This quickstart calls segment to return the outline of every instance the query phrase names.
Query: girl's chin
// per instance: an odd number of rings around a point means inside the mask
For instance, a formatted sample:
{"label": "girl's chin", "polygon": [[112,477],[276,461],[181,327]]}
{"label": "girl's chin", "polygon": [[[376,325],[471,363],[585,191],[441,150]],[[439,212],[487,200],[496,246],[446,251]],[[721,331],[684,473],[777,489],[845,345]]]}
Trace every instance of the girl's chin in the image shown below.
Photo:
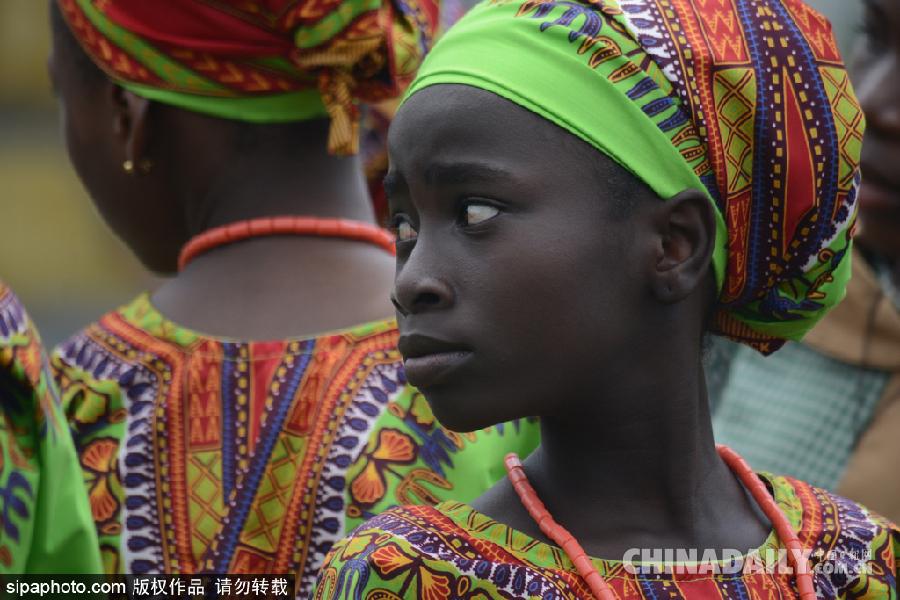
{"label": "girl's chin", "polygon": [[433,414],[438,422],[446,429],[460,434],[474,432],[485,429],[506,421],[484,413],[484,411],[472,410],[472,405],[478,402],[455,401],[451,398],[442,397],[440,393],[426,395]]}

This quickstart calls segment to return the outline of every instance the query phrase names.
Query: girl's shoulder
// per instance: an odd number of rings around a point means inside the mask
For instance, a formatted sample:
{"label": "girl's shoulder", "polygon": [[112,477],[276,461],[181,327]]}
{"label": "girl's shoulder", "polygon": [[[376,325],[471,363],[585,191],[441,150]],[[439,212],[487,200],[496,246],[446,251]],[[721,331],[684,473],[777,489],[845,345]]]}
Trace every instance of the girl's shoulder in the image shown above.
{"label": "girl's shoulder", "polygon": [[[392,509],[366,522],[332,549],[319,576],[314,595],[316,600],[360,597],[385,599],[434,597],[539,598],[591,598],[590,592],[562,551],[502,525],[466,505],[455,502],[445,502],[433,508],[421,506]],[[866,597],[896,598],[896,574],[900,548],[900,531],[893,523],[844,498],[793,479],[760,474],[794,528],[814,574],[814,581],[820,598]],[[668,594],[677,583],[680,598],[715,597],[735,584],[762,592],[776,588],[786,598],[795,592],[795,575],[776,563],[784,558],[784,544],[773,534],[758,551],[761,562],[735,572],[707,573],[691,571],[648,576],[629,571],[624,562],[594,560],[594,565],[615,592],[627,595],[640,589]]]}
{"label": "girl's shoulder", "polygon": [[549,598],[570,599],[590,597],[589,589],[559,550],[502,525],[464,504],[456,502],[443,502],[435,507],[413,506],[393,509],[369,520],[331,550],[320,573],[313,595],[316,600],[352,598],[381,598],[385,600],[404,598]]}
{"label": "girl's shoulder", "polygon": [[890,543],[900,535],[900,528],[891,521],[853,501],[826,490],[786,476],[778,476],[762,473],[760,475],[771,491],[776,502],[788,518],[805,547],[817,546],[834,548],[843,545],[854,546]]}
{"label": "girl's shoulder", "polygon": [[836,597],[851,593],[864,596],[890,591],[890,597],[896,597],[896,582],[897,566],[900,561],[900,528],[891,521],[855,502],[828,491],[788,477],[761,474],[779,505],[796,531],[813,573],[817,587]]}

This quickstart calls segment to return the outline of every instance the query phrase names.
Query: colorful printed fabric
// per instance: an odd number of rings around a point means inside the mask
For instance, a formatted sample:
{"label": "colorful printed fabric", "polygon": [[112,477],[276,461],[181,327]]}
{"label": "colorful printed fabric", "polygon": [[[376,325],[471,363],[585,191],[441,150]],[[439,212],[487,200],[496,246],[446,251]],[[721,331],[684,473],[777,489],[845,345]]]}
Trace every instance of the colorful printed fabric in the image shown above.
{"label": "colorful printed fabric", "polygon": [[[463,504],[448,501],[436,507],[412,507],[388,511],[364,525],[331,551],[313,594],[316,600],[359,599],[379,600],[416,599],[436,600],[450,598],[489,600],[535,599],[548,600],[593,599],[593,594],[561,548],[544,544],[494,521]],[[890,600],[896,599],[896,574],[900,545],[900,531],[891,523],[842,498],[789,478],[763,476],[795,530],[804,549],[811,551],[810,564],[815,571],[814,582],[819,600],[842,598]],[[639,574],[622,562],[592,559],[593,564],[618,599],[719,600],[730,599],[779,600],[798,597],[794,575],[763,568],[786,549],[773,531],[755,556],[747,554],[738,572],[713,573],[701,568]]]}
{"label": "colorful printed fabric", "polygon": [[57,349],[53,361],[78,449],[107,570],[112,573],[298,573],[300,597],[306,597],[328,550],[350,530],[381,511],[400,505],[476,498],[504,475],[502,460],[507,451],[529,453],[539,443],[537,422],[518,422],[463,436],[445,430],[436,423],[424,398],[406,383],[393,320],[312,338],[268,343],[226,341],[181,329],[158,314],[145,294],[129,305],[104,317]]}
{"label": "colorful printed fabric", "polygon": [[11,290],[0,280],[0,584],[6,575],[31,573],[74,574],[102,572],[96,538],[73,444],[68,432],[40,339],[29,317]]}
{"label": "colorful printed fabric", "polygon": [[859,153],[864,121],[826,20],[797,0],[718,0],[709,3],[684,0],[492,0],[478,5],[449,30],[426,60],[408,94],[439,83],[467,84],[494,92],[550,120],[603,151],[648,184],[663,199],[689,188],[706,190],[717,208],[717,247],[712,260],[720,293],[715,332],[769,354],[789,339],[798,340],[841,298],[849,273],[847,255],[854,226]]}
{"label": "colorful printed fabric", "polygon": [[220,117],[257,122],[288,122],[329,115],[332,121],[328,150],[337,154],[357,153],[359,101],[373,102],[401,94],[430,46],[438,16],[436,0],[156,0],[147,3],[128,0],[58,0],[73,33],[93,60],[114,79],[144,97]]}

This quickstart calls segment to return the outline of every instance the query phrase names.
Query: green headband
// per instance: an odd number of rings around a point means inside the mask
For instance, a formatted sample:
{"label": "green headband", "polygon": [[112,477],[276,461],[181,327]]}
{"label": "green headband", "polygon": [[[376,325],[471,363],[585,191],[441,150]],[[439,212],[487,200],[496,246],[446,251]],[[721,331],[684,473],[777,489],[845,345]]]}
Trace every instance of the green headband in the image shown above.
{"label": "green headband", "polygon": [[286,123],[318,118],[325,118],[329,116],[322,100],[320,92],[316,89],[302,90],[267,96],[233,97],[207,96],[139,85],[116,80],[116,83],[142,97],[152,100],[220,118],[256,123]]}

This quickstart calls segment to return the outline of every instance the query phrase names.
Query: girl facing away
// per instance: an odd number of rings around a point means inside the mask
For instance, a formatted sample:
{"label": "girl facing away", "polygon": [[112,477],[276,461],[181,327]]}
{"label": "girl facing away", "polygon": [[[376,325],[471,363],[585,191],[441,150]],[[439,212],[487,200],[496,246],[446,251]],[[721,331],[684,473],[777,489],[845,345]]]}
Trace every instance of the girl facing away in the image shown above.
{"label": "girl facing away", "polygon": [[407,376],[423,392],[438,420],[451,431],[468,432],[519,417],[540,416],[542,443],[527,460],[505,459],[509,475],[473,502],[393,509],[368,522],[331,550],[314,592],[315,599],[476,598],[895,598],[898,529],[857,504],[790,478],[754,473],[735,453],[714,443],[701,360],[704,334],[711,331],[771,354],[788,339],[798,339],[841,298],[848,277],[863,119],[824,18],[794,0],[694,2],[663,0],[496,0],[478,5],[443,37],[426,60],[395,119],[389,137],[390,169],[385,183],[398,238],[394,300]]}
{"label": "girl facing away", "polygon": [[352,0],[341,2],[163,0],[154,2],[63,0],[51,3],[53,42],[49,68],[60,103],[65,138],[74,167],[104,219],[152,272],[178,273],[168,285],[102,317],[55,350],[53,364],[78,451],[106,570],[112,574],[201,573],[297,573],[297,596],[306,598],[330,546],[361,522],[390,506],[475,498],[502,476],[501,457],[511,450],[530,452],[538,441],[537,423],[519,421],[471,434],[454,434],[437,425],[425,400],[407,384],[397,346],[398,333],[390,301],[393,239],[377,227],[356,152],[358,103],[396,96],[408,85],[430,41],[437,7],[430,2]]}

